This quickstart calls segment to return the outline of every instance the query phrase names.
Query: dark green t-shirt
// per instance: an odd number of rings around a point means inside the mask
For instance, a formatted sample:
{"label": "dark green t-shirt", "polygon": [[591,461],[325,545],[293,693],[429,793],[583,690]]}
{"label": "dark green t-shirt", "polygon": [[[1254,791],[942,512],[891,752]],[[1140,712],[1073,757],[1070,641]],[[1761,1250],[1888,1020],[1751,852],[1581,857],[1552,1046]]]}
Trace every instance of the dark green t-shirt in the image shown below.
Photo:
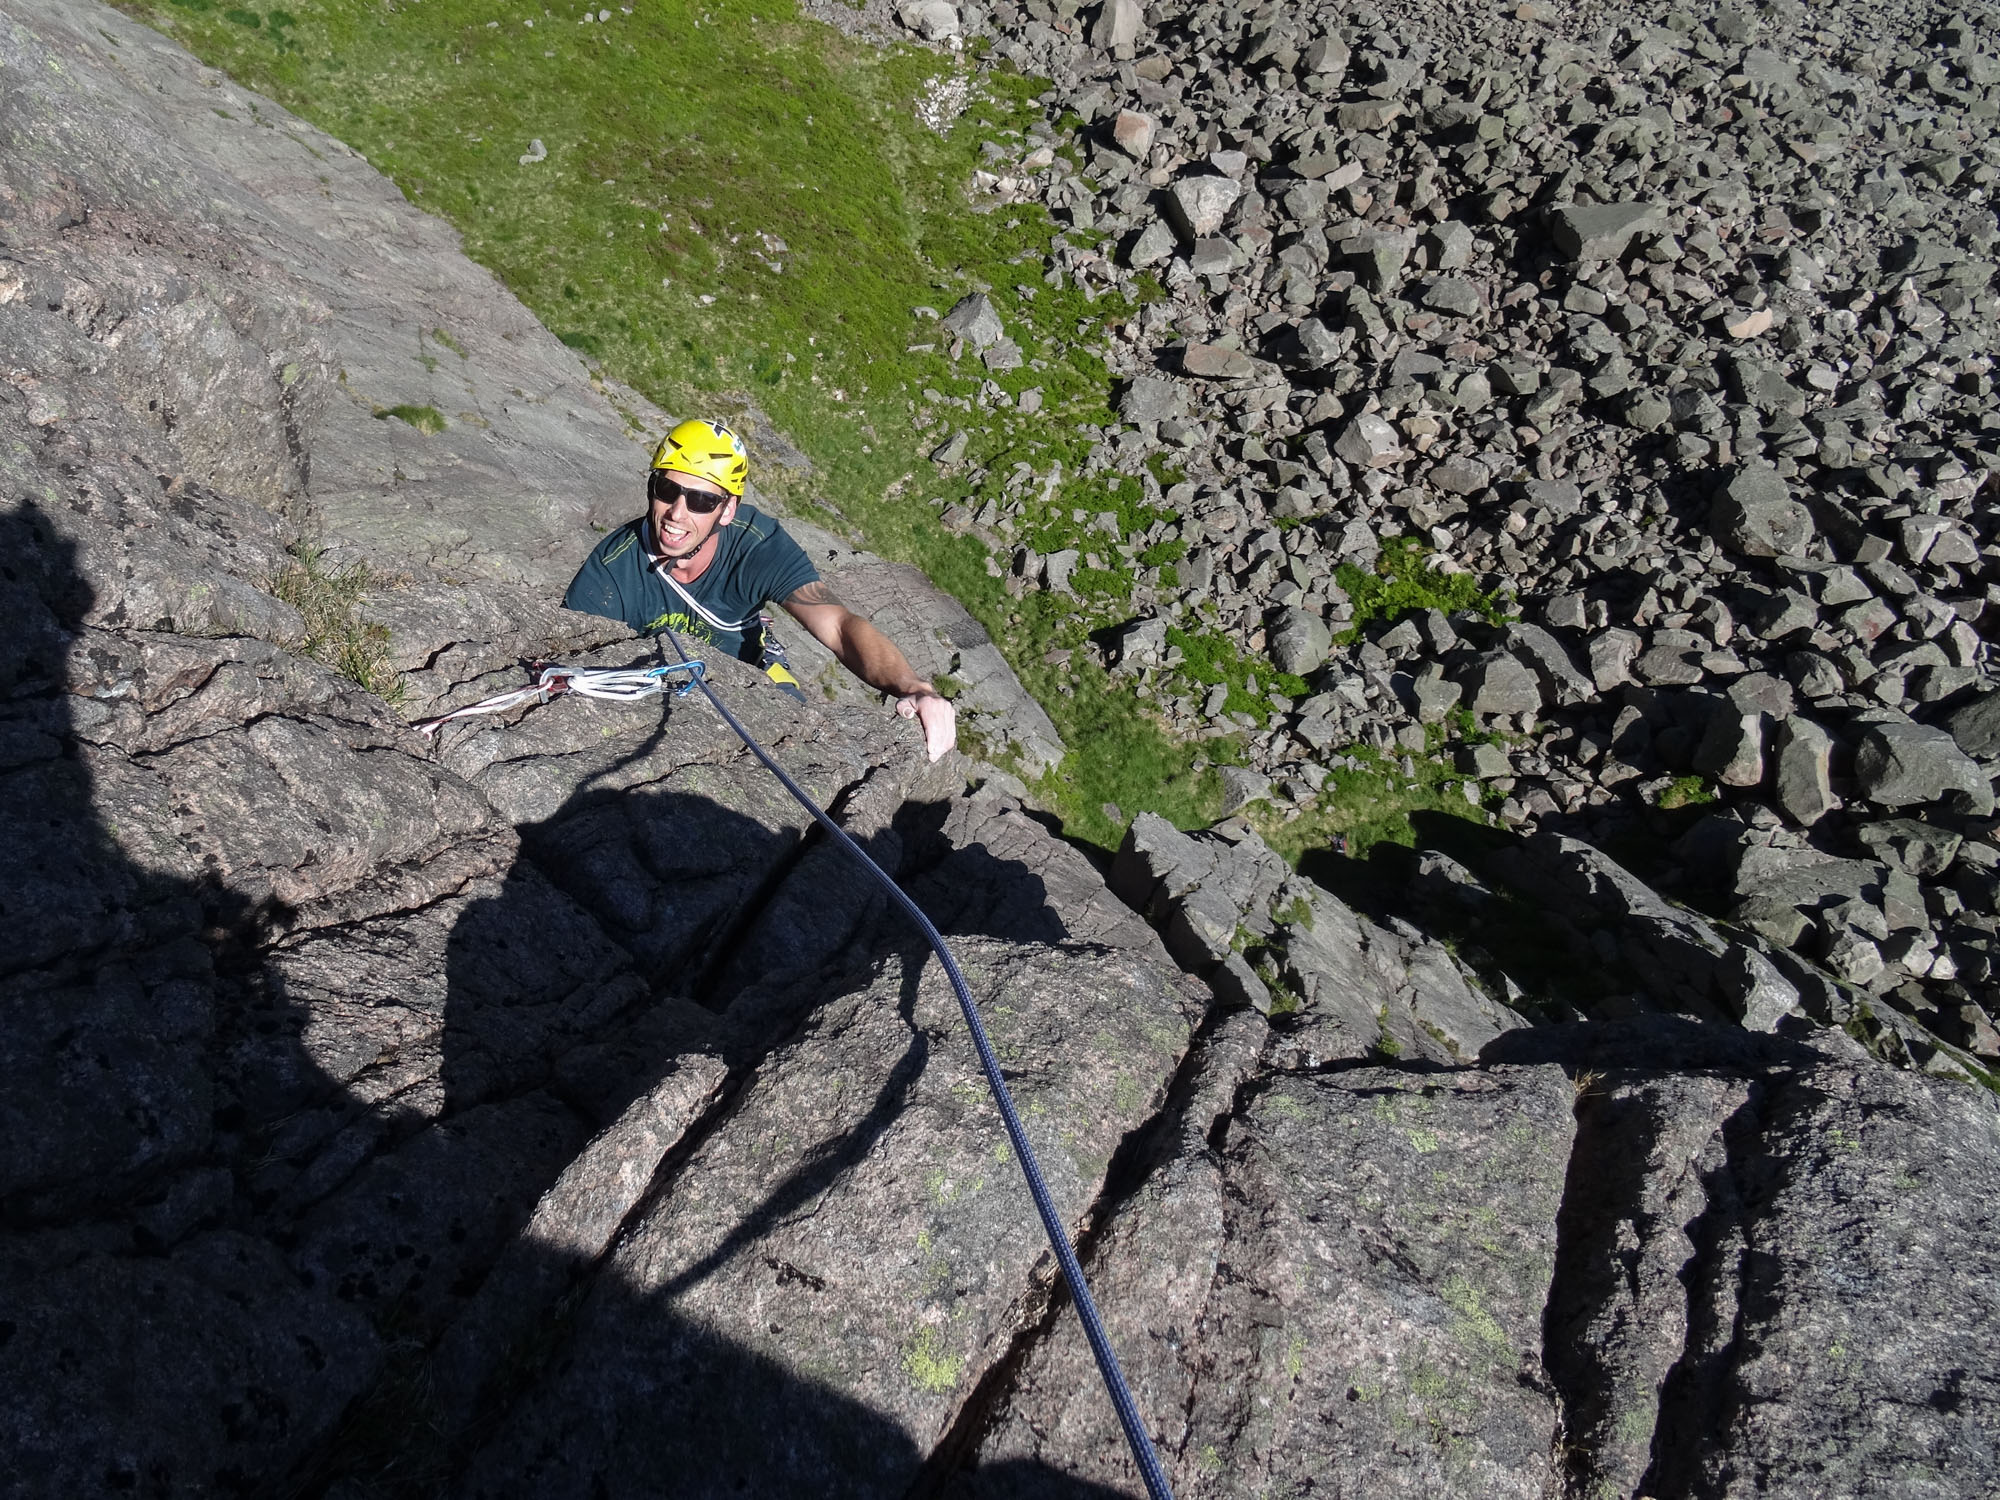
{"label": "dark green t-shirt", "polygon": [[820,576],[806,554],[775,520],[746,505],[740,505],[733,523],[716,531],[717,551],[707,569],[690,584],[680,585],[692,599],[681,594],[652,555],[646,517],[638,518],[604,537],[577,572],[562,601],[567,608],[620,620],[644,635],[667,629],[716,646],[740,659],[757,662],[763,645],[760,612],[767,601],[781,601]]}

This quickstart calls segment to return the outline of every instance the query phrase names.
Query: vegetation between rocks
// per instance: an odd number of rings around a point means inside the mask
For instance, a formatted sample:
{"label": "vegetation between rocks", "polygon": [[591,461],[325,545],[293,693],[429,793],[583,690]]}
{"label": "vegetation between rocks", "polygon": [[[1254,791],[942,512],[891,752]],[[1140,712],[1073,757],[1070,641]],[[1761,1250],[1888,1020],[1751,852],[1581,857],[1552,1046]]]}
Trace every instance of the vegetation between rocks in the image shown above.
{"label": "vegetation between rocks", "polygon": [[343,568],[329,568],[323,550],[310,541],[298,541],[289,548],[292,559],[270,580],[269,593],[300,611],[307,631],[300,648],[305,655],[337,671],[394,706],[405,700],[406,688],[389,663],[390,632],[386,626],[357,618],[354,609],[375,579],[367,564],[358,561]]}

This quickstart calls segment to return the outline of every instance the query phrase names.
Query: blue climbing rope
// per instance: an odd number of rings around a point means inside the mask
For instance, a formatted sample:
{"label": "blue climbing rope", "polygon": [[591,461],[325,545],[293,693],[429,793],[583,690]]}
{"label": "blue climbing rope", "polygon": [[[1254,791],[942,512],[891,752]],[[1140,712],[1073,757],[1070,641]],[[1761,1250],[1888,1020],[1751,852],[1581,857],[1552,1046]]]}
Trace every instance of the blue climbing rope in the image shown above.
{"label": "blue climbing rope", "polygon": [[[990,1089],[1124,1433],[1151,1500],[1172,1500],[1171,1490],[1104,1329],[1080,1267],[1018,1115],[965,980],[942,934],[900,886],[809,796],[731,713],[702,674],[692,679],[728,725],[806,811],[875,878],[922,932],[940,961],[954,991]],[[684,664],[691,661],[674,632],[665,631]]]}

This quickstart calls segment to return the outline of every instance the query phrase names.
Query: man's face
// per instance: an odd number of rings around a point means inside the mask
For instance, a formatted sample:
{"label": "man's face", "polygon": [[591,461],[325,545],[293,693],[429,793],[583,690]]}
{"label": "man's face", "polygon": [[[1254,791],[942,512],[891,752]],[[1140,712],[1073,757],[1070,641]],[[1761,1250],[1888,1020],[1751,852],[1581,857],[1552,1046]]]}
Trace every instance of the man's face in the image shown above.
{"label": "man's face", "polygon": [[671,499],[654,498],[650,503],[650,515],[659,556],[674,562],[689,558],[701,548],[718,526],[729,524],[735,514],[736,501],[730,497],[719,508],[703,514],[693,509],[684,495],[671,492],[675,489],[719,497],[726,497],[726,491],[712,481],[696,476],[671,472],[654,489],[670,491]]}

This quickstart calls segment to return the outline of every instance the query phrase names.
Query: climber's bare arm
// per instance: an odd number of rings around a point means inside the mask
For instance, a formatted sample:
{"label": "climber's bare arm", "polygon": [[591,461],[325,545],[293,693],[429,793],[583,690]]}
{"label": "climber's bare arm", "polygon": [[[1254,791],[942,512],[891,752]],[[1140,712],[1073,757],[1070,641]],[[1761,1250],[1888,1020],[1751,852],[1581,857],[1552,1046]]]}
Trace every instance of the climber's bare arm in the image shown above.
{"label": "climber's bare arm", "polygon": [[898,713],[918,719],[924,731],[929,758],[935,761],[955,745],[955,711],[930,682],[917,678],[903,653],[871,623],[845,607],[824,582],[815,580],[781,601],[784,608],[855,676],[872,687],[898,697]]}

